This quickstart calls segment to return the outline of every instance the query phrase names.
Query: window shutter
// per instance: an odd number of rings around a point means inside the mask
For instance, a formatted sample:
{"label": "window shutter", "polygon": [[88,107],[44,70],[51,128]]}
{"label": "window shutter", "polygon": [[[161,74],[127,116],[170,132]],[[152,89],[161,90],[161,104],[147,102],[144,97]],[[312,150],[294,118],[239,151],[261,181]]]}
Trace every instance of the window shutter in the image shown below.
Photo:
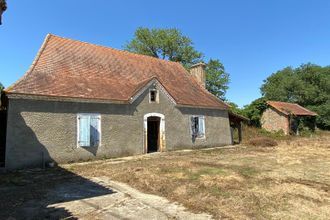
{"label": "window shutter", "polygon": [[100,139],[100,133],[99,128],[100,118],[97,116],[93,116],[91,117],[90,128],[90,136],[91,146],[98,146]]}
{"label": "window shutter", "polygon": [[204,136],[205,134],[205,117],[203,116],[199,117],[198,116],[199,124],[199,134],[200,136]]}
{"label": "window shutter", "polygon": [[193,116],[190,117],[191,123],[191,135],[194,136],[195,132],[195,121]]}
{"label": "window shutter", "polygon": [[79,146],[90,146],[90,116],[86,116],[82,115],[78,117],[79,121],[79,138],[78,142]]}

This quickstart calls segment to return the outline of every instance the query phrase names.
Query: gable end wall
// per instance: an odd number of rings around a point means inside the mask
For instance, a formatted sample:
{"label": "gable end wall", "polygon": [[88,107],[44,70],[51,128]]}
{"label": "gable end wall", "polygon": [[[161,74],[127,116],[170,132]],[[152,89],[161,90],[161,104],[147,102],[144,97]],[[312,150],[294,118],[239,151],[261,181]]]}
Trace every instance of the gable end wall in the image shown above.
{"label": "gable end wall", "polygon": [[282,130],[283,130],[284,134],[289,134],[289,123],[288,116],[287,116],[284,114],[271,107],[268,107],[263,113],[261,119],[262,128],[263,128],[268,131],[272,132],[276,132]]}

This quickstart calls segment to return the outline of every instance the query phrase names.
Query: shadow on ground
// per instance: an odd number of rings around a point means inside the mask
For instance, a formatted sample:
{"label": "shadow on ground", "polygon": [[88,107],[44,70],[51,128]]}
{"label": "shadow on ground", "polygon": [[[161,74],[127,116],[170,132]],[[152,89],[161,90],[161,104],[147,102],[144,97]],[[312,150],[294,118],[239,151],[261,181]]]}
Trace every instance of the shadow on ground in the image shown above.
{"label": "shadow on ground", "polygon": [[77,219],[67,210],[61,208],[49,207],[53,204],[91,198],[115,193],[114,191],[91,181],[62,168],[52,168],[44,170],[39,169],[20,171],[4,174],[0,174],[0,219],[6,219],[10,218],[19,219]]}
{"label": "shadow on ground", "polygon": [[[69,211],[62,208],[58,208],[50,207],[52,204],[84,199],[115,193],[112,190],[60,167],[43,169],[49,163],[54,161],[46,148],[39,140],[34,132],[29,126],[22,116],[19,109],[18,114],[21,119],[17,125],[17,129],[12,131],[18,138],[17,142],[7,144],[13,147],[19,141],[25,144],[28,149],[15,149],[18,153],[18,160],[9,157],[8,161],[6,161],[6,166],[13,167],[31,167],[35,169],[24,170],[0,174],[0,219],[6,219],[10,218],[19,219],[75,219]],[[93,155],[97,152],[91,152]],[[48,132],[46,128],[44,132]],[[34,167],[40,167],[37,169]]]}

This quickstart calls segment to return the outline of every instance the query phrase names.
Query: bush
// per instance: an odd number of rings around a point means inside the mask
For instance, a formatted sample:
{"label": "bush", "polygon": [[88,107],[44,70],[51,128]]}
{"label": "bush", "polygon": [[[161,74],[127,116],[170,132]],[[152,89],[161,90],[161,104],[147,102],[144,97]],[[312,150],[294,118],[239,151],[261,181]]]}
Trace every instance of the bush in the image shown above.
{"label": "bush", "polygon": [[248,141],[247,144],[252,146],[267,147],[272,147],[277,146],[277,142],[273,139],[266,137],[255,137],[257,138],[253,138]]}
{"label": "bush", "polygon": [[284,140],[291,139],[292,137],[284,134],[283,130],[280,130],[276,132],[272,132],[266,131],[267,130],[261,128],[257,128],[253,126],[249,126],[245,125],[243,127],[243,141],[245,141],[247,142],[252,139],[259,137],[265,137],[277,140]]}
{"label": "bush", "polygon": [[271,138],[281,138],[285,136],[285,134],[283,130],[282,129],[280,130],[271,132],[266,130],[263,127],[261,130],[260,128],[259,134],[263,136],[265,136]]}

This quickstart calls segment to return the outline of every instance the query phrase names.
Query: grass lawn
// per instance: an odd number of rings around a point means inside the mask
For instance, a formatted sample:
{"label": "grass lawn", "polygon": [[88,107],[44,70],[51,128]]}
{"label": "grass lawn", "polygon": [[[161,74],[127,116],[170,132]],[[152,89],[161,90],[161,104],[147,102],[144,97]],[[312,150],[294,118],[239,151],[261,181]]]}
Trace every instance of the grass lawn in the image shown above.
{"label": "grass lawn", "polygon": [[195,212],[206,212],[211,214],[216,218],[224,217],[236,219],[245,219],[249,218],[266,219],[329,219],[330,213],[330,136],[328,132],[323,135],[309,138],[296,138],[280,141],[278,146],[270,148],[241,146],[231,149],[221,149],[175,152],[169,152],[131,160],[121,163],[116,163],[108,161],[93,162],[88,164],[77,164],[65,165],[64,168],[84,177],[99,176],[108,176],[115,180],[124,182],[144,192],[156,194],[178,202]]}

